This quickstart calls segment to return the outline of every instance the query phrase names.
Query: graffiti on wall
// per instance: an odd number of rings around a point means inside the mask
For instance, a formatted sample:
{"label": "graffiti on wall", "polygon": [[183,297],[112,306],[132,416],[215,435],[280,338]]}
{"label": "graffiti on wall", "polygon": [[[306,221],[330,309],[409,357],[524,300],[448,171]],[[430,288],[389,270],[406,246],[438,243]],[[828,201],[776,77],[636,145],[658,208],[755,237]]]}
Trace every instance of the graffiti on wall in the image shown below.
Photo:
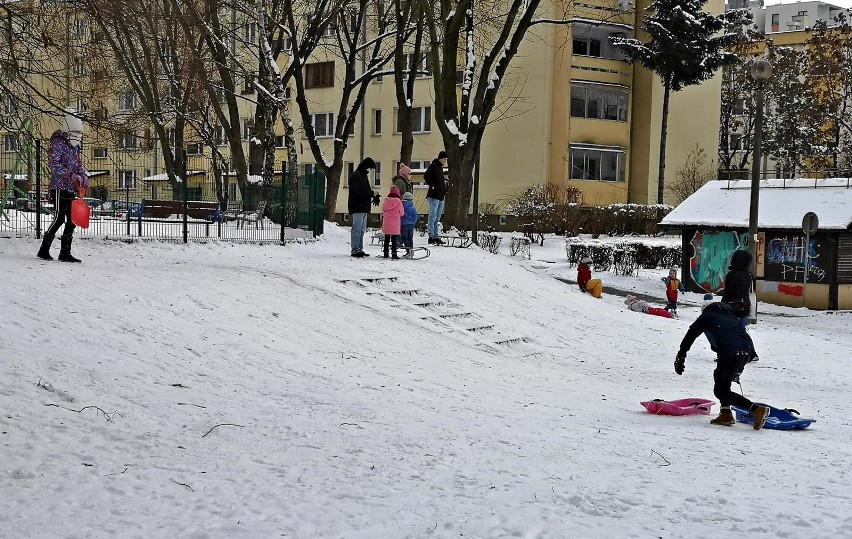
{"label": "graffiti on wall", "polygon": [[808,246],[804,236],[768,235],[766,243],[765,260],[765,275],[767,279],[785,282],[804,282],[805,268],[807,264],[808,282],[821,283],[828,283],[829,269],[833,256],[831,244],[823,238],[817,237],[811,237]]}
{"label": "graffiti on wall", "polygon": [[724,278],[728,270],[730,258],[734,251],[745,247],[745,233],[741,239],[739,233],[728,231],[710,231],[706,232],[696,231],[690,241],[693,252],[690,261],[690,270],[693,281],[705,291],[715,293],[721,290],[724,284]]}

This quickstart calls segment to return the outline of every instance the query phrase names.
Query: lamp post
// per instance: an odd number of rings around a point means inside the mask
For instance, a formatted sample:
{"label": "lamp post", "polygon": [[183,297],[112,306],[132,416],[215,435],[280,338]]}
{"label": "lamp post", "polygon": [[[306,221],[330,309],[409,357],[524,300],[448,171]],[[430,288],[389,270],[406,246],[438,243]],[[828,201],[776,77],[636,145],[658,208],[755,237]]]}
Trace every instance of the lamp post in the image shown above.
{"label": "lamp post", "polygon": [[752,257],[752,274],[756,274],[758,235],[758,215],[760,175],[764,105],[764,84],[771,77],[772,71],[771,65],[767,60],[761,59],[751,65],[750,74],[757,84],[755,111],[755,121],[753,146],[752,175],[750,189],[749,226],[748,233],[750,250]]}

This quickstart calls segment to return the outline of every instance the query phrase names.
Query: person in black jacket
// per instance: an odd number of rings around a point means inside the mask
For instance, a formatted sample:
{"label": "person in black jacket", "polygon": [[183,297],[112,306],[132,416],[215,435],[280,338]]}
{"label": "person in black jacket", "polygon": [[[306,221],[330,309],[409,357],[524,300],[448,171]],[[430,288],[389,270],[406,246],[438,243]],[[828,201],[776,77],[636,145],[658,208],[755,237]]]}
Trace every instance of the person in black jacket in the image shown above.
{"label": "person in black jacket", "polygon": [[447,166],[448,160],[448,155],[443,149],[431,163],[424,174],[424,181],[429,187],[427,194],[427,200],[429,204],[429,212],[427,226],[427,230],[429,237],[428,244],[444,245],[444,241],[439,238],[438,223],[443,212],[444,205],[444,201],[447,191],[447,183],[442,170]]}
{"label": "person in black jacket", "polygon": [[748,327],[750,312],[750,294],[753,278],[749,270],[752,259],[751,252],[743,250],[737,250],[732,254],[729,269],[724,280],[724,288],[721,301],[729,305],[744,327]]}
{"label": "person in black jacket", "polygon": [[736,318],[730,306],[719,302],[712,302],[704,307],[702,313],[689,328],[681,343],[674,365],[675,372],[680,376],[684,372],[686,355],[694,341],[703,333],[707,337],[712,349],[717,355],[717,365],[714,371],[714,394],[720,401],[721,410],[719,416],[710,422],[715,425],[732,425],[736,422],[730,408],[731,404],[747,411],[755,416],[754,430],[761,429],[770,411],[769,407],[763,404],[753,402],[743,396],[732,391],[732,384],[747,363],[756,356],[753,343],[749,335]]}
{"label": "person in black jacket", "polygon": [[349,182],[348,211],[352,218],[351,241],[351,256],[358,258],[369,256],[363,249],[363,238],[367,225],[367,217],[371,209],[371,204],[378,205],[378,194],[373,192],[368,178],[369,170],[377,168],[373,158],[366,157],[357,167],[350,177]]}

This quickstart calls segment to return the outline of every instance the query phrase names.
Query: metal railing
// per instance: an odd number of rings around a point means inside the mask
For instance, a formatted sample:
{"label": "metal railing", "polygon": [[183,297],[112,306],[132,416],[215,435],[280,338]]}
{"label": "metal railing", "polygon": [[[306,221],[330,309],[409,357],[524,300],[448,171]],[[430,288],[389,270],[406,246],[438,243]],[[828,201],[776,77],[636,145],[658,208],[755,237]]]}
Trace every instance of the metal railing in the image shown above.
{"label": "metal railing", "polygon": [[[105,154],[115,156],[109,167],[95,168],[83,160],[91,175],[86,201],[92,209],[89,228],[77,228],[75,235],[129,240],[146,239],[181,242],[219,240],[234,242],[279,243],[313,238],[323,233],[325,178],[319,171],[295,177],[295,190],[288,181],[285,164],[270,180],[252,176],[244,186],[238,186],[226,168],[213,173],[210,159],[203,156],[187,156],[179,164],[177,178],[170,179],[163,170],[151,167],[141,169],[129,162],[119,149]],[[14,151],[0,152],[0,234],[24,237],[40,237],[53,220],[55,209],[50,197],[46,142],[36,140],[21,144]]]}

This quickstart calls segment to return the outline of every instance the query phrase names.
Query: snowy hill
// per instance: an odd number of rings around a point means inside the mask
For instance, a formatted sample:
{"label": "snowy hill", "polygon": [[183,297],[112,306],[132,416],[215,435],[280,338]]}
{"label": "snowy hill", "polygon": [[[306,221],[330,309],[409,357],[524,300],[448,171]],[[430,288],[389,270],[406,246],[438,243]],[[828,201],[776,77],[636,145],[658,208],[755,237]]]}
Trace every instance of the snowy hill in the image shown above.
{"label": "snowy hill", "polygon": [[680,321],[627,312],[620,297],[607,292],[607,285],[663,297],[661,271],[644,270],[639,279],[604,275],[605,296],[600,301],[553,277],[575,277],[558,239],[533,250],[532,262],[479,250],[439,248],[424,262],[349,258],[348,230],[328,225],[329,233],[317,244],[284,246],[126,244],[93,240],[74,244],[83,265],[39,261],[33,240],[0,239],[1,294],[5,307],[0,318],[0,534],[4,537],[723,537],[836,537],[852,535],[850,457],[852,423],[845,412],[850,381],[850,315],[775,308],[751,328],[762,361],[747,367],[742,382],[747,396],[818,418],[810,431],[786,432],[710,426],[706,416],[676,418],[647,415],[638,401],[654,398],[712,397],[713,355],[703,338],[692,347],[683,377],[671,368],[681,338],[698,313],[699,296],[685,293]]}

